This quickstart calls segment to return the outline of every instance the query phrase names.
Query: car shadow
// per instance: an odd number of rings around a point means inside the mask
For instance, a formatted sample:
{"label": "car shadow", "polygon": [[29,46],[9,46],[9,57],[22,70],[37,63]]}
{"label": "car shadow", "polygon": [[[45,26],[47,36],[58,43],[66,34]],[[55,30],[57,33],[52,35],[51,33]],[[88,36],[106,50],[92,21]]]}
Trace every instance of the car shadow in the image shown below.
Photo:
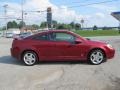
{"label": "car shadow", "polygon": [[43,62],[44,61],[36,63],[39,65],[39,64],[42,65],[57,65],[55,64],[60,65],[72,65],[76,64],[89,65],[88,62],[84,61],[47,61]]}
{"label": "car shadow", "polygon": [[[46,61],[44,62],[38,62],[37,65],[57,65],[55,64],[60,65],[62,64],[63,65],[79,64],[86,65],[90,65],[85,61]],[[4,57],[0,57],[0,63],[7,64],[11,64],[16,65],[25,66],[23,62],[14,58],[10,56],[2,56]]]}
{"label": "car shadow", "polygon": [[1,57],[0,58],[0,63],[6,64],[10,64],[23,66],[24,65],[21,61],[17,60],[14,58],[10,56],[3,56]]}

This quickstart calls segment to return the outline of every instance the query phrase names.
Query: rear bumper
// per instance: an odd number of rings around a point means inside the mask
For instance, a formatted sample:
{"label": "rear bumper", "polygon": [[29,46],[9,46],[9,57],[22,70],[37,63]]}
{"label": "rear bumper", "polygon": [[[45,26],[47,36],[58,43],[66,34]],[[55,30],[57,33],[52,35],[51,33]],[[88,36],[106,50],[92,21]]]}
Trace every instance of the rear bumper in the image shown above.
{"label": "rear bumper", "polygon": [[19,59],[19,55],[17,50],[13,48],[11,48],[10,51],[11,52],[11,56],[17,59]]}
{"label": "rear bumper", "polygon": [[10,48],[11,56],[15,58],[16,58],[15,54],[14,53],[13,48]]}

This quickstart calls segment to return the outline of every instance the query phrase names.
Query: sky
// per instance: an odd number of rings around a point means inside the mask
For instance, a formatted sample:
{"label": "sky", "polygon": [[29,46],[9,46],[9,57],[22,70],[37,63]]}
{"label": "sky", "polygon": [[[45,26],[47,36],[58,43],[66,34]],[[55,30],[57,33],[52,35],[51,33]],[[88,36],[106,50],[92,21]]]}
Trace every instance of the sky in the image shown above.
{"label": "sky", "polygon": [[[114,1],[113,2],[97,4],[93,4],[90,3],[96,3],[106,1],[112,1],[112,0],[77,0],[24,0],[24,6],[23,4],[24,10],[24,14],[25,12],[24,18],[24,22],[25,20],[26,24],[37,24],[39,25],[42,21],[46,21],[46,12],[40,12],[42,13],[34,12],[30,12],[33,11],[44,11],[48,8],[46,7],[52,7],[53,19],[54,20],[56,20],[61,23],[68,23],[73,22],[80,23],[80,22],[83,18],[84,22],[84,27],[92,27],[95,25],[100,26],[98,27],[111,26],[117,26],[119,25],[118,21],[111,16],[111,12],[113,12],[120,11],[119,4],[120,6],[120,0],[113,0]],[[17,19],[21,19],[21,2],[22,0],[4,0],[0,0],[0,26],[1,26],[5,25],[6,21],[4,19],[5,17],[4,10],[3,6],[6,4],[8,5],[7,10],[7,17],[8,17],[7,21],[10,21],[15,20],[18,22],[20,21]],[[74,6],[78,6],[79,7],[74,7]],[[90,6],[87,4],[91,4]]]}

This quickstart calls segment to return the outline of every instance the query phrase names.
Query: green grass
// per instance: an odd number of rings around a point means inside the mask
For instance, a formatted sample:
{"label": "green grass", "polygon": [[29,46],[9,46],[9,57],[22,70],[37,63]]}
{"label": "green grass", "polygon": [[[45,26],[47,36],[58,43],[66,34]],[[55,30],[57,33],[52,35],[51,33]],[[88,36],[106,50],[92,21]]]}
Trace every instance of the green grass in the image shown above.
{"label": "green grass", "polygon": [[91,30],[87,31],[89,30],[78,30],[74,31],[74,32],[82,36],[86,37],[99,36],[116,36],[120,35],[118,31],[119,30],[93,30],[95,31]]}

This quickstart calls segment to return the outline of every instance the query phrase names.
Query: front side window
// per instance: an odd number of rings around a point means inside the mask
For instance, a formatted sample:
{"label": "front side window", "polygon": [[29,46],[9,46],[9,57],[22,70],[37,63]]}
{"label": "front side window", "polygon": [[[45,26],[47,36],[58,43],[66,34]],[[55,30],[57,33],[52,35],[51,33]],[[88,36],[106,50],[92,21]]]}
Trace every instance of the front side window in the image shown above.
{"label": "front side window", "polygon": [[55,33],[51,33],[50,36],[50,40],[57,41],[66,41],[70,42],[74,41],[75,37],[73,35],[66,33],[61,33],[57,32]]}

